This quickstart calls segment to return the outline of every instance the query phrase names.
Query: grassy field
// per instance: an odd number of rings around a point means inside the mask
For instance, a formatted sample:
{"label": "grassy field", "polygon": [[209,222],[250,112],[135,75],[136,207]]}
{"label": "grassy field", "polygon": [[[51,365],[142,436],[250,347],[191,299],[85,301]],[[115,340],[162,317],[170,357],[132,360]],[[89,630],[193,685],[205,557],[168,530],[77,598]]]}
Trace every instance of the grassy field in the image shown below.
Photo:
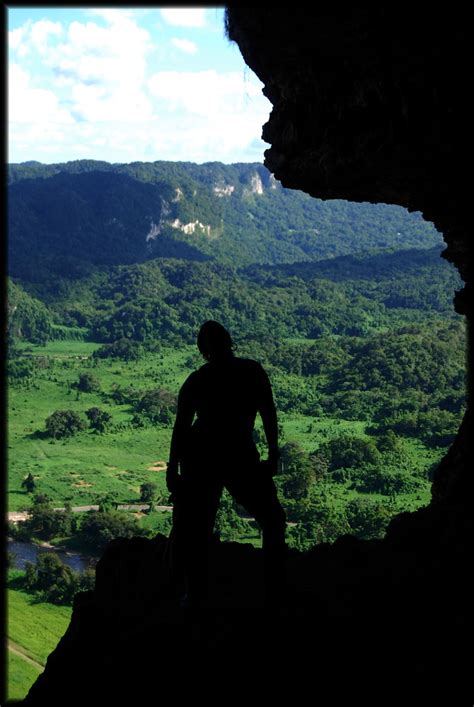
{"label": "grassy field", "polygon": [[6,670],[7,668],[7,700],[23,700],[30,688],[42,671],[21,657],[9,650],[8,650]]}
{"label": "grassy field", "polygon": [[[79,341],[64,342],[51,342],[45,347],[28,347],[44,366],[29,388],[11,388],[8,397],[9,510],[20,510],[30,505],[30,500],[21,488],[21,481],[30,471],[37,481],[38,490],[48,494],[58,504],[68,500],[74,505],[93,503],[100,495],[109,492],[116,493],[120,501],[127,502],[138,500],[140,484],[146,481],[154,481],[164,491],[164,474],[150,469],[159,461],[167,460],[171,433],[171,428],[123,429],[100,435],[88,430],[64,441],[44,438],[40,434],[45,428],[45,419],[57,409],[71,409],[82,414],[90,407],[96,406],[112,414],[113,424],[129,422],[133,414],[129,405],[119,405],[103,400],[102,394],[111,392],[114,384],[145,390],[160,386],[176,392],[191,370],[182,363],[192,353],[169,351],[164,354],[149,354],[137,363],[127,364],[119,362],[101,361],[95,367],[89,356],[98,345]],[[101,391],[96,393],[79,393],[69,387],[84,372],[90,372],[101,380]]]}
{"label": "grassy field", "polygon": [[49,655],[54,649],[68,627],[72,611],[70,607],[58,606],[48,603],[38,603],[33,596],[14,587],[16,579],[23,574],[18,571],[11,571],[7,595],[7,639],[13,642],[20,655],[9,649],[8,654],[8,699],[22,699],[42,670],[37,666],[44,666]]}

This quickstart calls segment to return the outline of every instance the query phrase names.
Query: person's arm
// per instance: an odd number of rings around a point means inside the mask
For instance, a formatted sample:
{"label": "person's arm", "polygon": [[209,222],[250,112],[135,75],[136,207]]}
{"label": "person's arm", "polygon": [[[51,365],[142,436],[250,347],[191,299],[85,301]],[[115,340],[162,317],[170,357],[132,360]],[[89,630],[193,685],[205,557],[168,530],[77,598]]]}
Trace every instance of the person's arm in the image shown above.
{"label": "person's arm", "polygon": [[192,424],[195,412],[195,407],[192,401],[192,397],[190,393],[190,386],[187,380],[182,387],[179,394],[178,399],[177,413],[173,429],[170,447],[169,462],[168,460],[166,480],[168,489],[171,493],[176,489],[176,481],[178,477],[178,470],[182,455],[185,442]]}
{"label": "person's arm", "polygon": [[280,455],[278,447],[278,430],[277,417],[271,385],[268,376],[262,367],[261,369],[262,373],[261,380],[261,389],[259,410],[262,420],[268,447],[268,460],[270,463],[272,475],[276,474],[277,470],[277,463]]}

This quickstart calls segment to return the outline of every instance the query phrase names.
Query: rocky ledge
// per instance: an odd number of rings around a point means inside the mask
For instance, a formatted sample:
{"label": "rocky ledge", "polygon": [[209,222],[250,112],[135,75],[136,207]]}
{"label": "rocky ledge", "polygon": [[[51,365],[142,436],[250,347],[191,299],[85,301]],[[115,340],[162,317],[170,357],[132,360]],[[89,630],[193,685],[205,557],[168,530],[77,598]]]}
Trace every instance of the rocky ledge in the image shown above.
{"label": "rocky ledge", "polygon": [[[287,584],[278,606],[265,605],[263,590],[262,551],[246,544],[216,542],[209,552],[210,587],[207,602],[193,611],[181,608],[171,581],[165,537],[111,541],[98,565],[95,591],[77,594],[70,626],[25,699],[24,705],[75,704],[142,704],[189,698],[215,703],[230,699],[314,699],[331,694],[332,704],[347,698],[387,704],[396,696],[408,704],[419,696],[448,699],[447,704],[463,704],[470,686],[466,642],[470,633],[469,612],[471,589],[469,567],[468,516],[466,509],[431,506],[395,519],[383,541],[361,541],[345,535],[331,545],[322,544],[305,553],[289,550],[286,559]],[[453,549],[452,537],[467,539]]]}

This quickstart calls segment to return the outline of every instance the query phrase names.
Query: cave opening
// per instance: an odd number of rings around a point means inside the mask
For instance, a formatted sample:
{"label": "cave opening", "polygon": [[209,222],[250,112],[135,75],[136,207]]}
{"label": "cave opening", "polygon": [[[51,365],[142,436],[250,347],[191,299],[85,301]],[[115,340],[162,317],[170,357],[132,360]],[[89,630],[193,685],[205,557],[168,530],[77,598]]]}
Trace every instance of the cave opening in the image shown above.
{"label": "cave opening", "polygon": [[[77,694],[87,701],[91,687],[105,700],[127,696],[136,701],[137,683],[144,695],[156,696],[156,683],[142,680],[161,666],[161,697],[174,699],[185,674],[194,694],[209,700],[209,669],[242,700],[259,690],[268,697],[319,692],[339,697],[346,687],[350,700],[412,695],[424,699],[444,697],[448,704],[465,688],[470,671],[465,650],[465,624],[469,588],[471,497],[468,490],[471,435],[466,414],[455,440],[439,464],[433,484],[433,502],[395,516],[386,535],[353,543],[333,518],[327,518],[335,530],[335,541],[329,547],[320,537],[311,551],[289,553],[289,586],[282,605],[264,614],[246,593],[247,579],[254,576],[256,554],[229,542],[219,559],[218,602],[207,612],[186,622],[169,608],[167,596],[150,597],[157,564],[163,577],[167,570],[160,562],[161,547],[137,538],[110,545],[100,564],[95,591],[77,597],[72,623],[41,679],[36,682],[25,704],[63,699],[71,684],[77,684]],[[450,132],[459,107],[449,104],[448,116],[439,115],[440,95],[455,73],[468,62],[458,62],[462,37],[457,18],[436,13],[405,26],[406,18],[383,7],[372,14],[358,8],[343,15],[313,8],[300,13],[284,8],[232,8],[227,9],[229,34],[237,39],[249,66],[254,66],[275,106],[265,134],[272,137],[266,159],[271,172],[285,187],[345,203],[399,204],[419,213],[445,235],[448,259],[456,264],[464,280],[469,281],[467,190],[454,169],[466,134]],[[422,364],[434,351],[437,362],[463,355],[463,327],[428,325],[421,335],[419,321],[403,322],[403,348],[394,346],[388,319],[371,353],[379,355],[375,362],[405,376],[422,374]],[[440,38],[449,42],[452,62],[436,82],[425,68],[425,49],[433,54],[439,73]],[[258,646],[276,677],[256,665],[235,674],[252,645]],[[457,365],[458,396],[440,398],[445,412],[462,411],[462,380],[465,367]],[[366,371],[367,351],[361,348],[361,382],[376,379],[377,365]],[[386,431],[379,454],[396,453],[397,440]],[[465,290],[456,296],[456,312],[467,315],[471,307]],[[300,465],[304,473],[291,480],[298,495],[313,472]],[[362,330],[335,334],[348,340],[369,332],[373,321],[365,319]],[[307,337],[294,337],[287,367],[299,364],[294,351]],[[361,264],[350,254],[343,263],[352,273]],[[344,391],[344,365],[340,365],[339,390],[350,394],[353,380]],[[394,306],[411,293],[402,287],[391,301]],[[425,417],[429,435],[443,435],[447,430],[429,428],[430,419]],[[319,322],[314,321],[311,340],[317,342]],[[403,421],[405,433],[414,420],[408,414]],[[348,450],[362,455],[371,451],[360,446]],[[290,377],[282,375],[281,400]],[[174,270],[175,284],[183,281],[183,274]],[[251,275],[269,279],[268,269]],[[351,297],[361,297],[361,292],[352,284]],[[284,306],[284,287],[275,303]],[[443,291],[449,300],[455,284]],[[78,669],[88,680],[77,682]],[[415,395],[414,410],[423,414]],[[119,367],[110,365],[111,380]],[[329,303],[335,299],[326,284]],[[330,352],[338,363],[336,345]],[[387,404],[394,404],[395,387]],[[388,349],[388,360],[379,353]],[[167,639],[157,644],[156,635]]]}

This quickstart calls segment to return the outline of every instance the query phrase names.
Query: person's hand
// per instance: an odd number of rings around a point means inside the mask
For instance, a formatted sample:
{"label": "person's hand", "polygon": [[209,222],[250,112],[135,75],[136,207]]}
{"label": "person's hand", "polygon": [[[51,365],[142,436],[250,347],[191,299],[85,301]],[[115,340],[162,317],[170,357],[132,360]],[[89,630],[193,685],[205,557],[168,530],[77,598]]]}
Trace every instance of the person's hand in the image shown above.
{"label": "person's hand", "polygon": [[278,448],[270,447],[268,455],[268,462],[272,477],[278,474],[279,469],[279,465],[280,453]]}
{"label": "person's hand", "polygon": [[178,464],[167,464],[166,481],[167,489],[171,494],[175,494],[179,487],[180,477],[178,471]]}
{"label": "person's hand", "polygon": [[275,476],[278,472],[278,458],[273,458],[269,457],[267,460],[263,460],[261,463],[263,466],[265,470],[271,477]]}

